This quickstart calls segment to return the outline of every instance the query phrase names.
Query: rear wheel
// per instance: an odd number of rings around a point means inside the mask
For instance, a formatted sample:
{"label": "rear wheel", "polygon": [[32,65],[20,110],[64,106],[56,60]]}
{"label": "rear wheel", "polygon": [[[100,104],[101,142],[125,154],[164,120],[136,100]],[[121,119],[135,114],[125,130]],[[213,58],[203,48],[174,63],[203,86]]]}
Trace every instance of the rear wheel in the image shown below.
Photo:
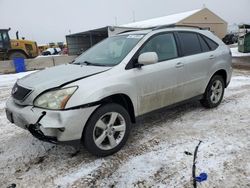
{"label": "rear wheel", "polygon": [[113,104],[107,104],[100,107],[92,114],[87,124],[83,134],[83,141],[86,148],[89,152],[97,156],[105,156],[110,155],[120,150],[126,142],[128,138],[131,126],[131,122],[130,117],[127,111],[120,105],[112,103]]}
{"label": "rear wheel", "polygon": [[213,76],[208,85],[204,94],[204,96],[202,100],[200,101],[203,106],[207,108],[212,108],[216,107],[220,104],[222,100],[224,95],[225,83],[222,77],[223,76],[218,75],[214,75],[216,76]]}
{"label": "rear wheel", "polygon": [[24,53],[20,52],[12,52],[11,54],[10,52],[9,59],[12,60],[15,58],[22,58],[26,59],[27,57]]}

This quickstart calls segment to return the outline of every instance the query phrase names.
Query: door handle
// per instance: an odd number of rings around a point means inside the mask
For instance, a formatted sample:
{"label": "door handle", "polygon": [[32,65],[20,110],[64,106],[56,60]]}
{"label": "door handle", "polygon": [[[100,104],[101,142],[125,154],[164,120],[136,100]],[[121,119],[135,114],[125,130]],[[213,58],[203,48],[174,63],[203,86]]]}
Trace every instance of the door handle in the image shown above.
{"label": "door handle", "polygon": [[184,66],[185,65],[181,62],[178,62],[175,66],[176,68],[180,68]]}
{"label": "door handle", "polygon": [[210,59],[215,59],[215,56],[214,55],[210,55],[209,58]]}

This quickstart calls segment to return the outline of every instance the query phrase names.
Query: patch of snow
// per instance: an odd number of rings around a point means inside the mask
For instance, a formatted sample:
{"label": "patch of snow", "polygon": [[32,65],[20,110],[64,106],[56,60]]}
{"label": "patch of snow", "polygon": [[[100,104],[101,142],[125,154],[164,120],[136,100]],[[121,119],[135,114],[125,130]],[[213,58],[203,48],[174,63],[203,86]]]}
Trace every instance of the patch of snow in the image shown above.
{"label": "patch of snow", "polygon": [[234,76],[236,77],[232,77],[229,87],[229,88],[233,88],[240,87],[247,84],[250,84],[250,77],[242,76]]}
{"label": "patch of snow", "polygon": [[250,131],[249,127],[250,119],[249,115],[250,103],[250,71],[235,71],[230,84],[225,91],[225,96],[221,105],[213,109],[206,109],[195,103],[185,105],[152,114],[134,126],[126,146],[116,154],[100,159],[92,156],[84,149],[74,156],[76,149],[68,146],[57,146],[37,140],[28,132],[9,123],[2,108],[9,95],[12,86],[18,78],[24,76],[29,73],[23,73],[7,75],[0,75],[0,187],[6,187],[14,183],[19,187],[125,187],[192,187],[192,164],[193,156],[184,155],[184,151],[192,152],[200,139],[204,140],[199,149],[197,161],[197,174],[205,171],[208,175],[208,179],[197,187],[248,187],[250,170],[249,162],[250,158],[249,139]]}
{"label": "patch of snow", "polygon": [[58,54],[56,55],[45,55],[47,56],[41,55],[38,56],[34,59],[44,58],[55,57],[59,57],[63,56],[61,57],[65,56],[69,56],[67,55]]}
{"label": "patch of snow", "polygon": [[99,159],[95,161],[87,164],[84,164],[80,167],[79,168],[69,172],[61,177],[57,178],[54,182],[56,184],[60,187],[68,187],[70,186],[77,180],[88,175],[99,167],[100,167],[103,161],[104,160]]}
{"label": "patch of snow", "polygon": [[[183,163],[185,162],[189,163],[185,155],[184,154],[183,146],[184,147],[187,148],[193,149],[193,144],[197,142],[195,140],[194,143],[186,142],[175,144],[173,146],[163,143],[155,147],[153,151],[131,158],[125,163],[116,171],[111,179],[113,179],[118,182],[117,187],[125,188],[138,183],[136,182],[141,182],[147,178],[148,182],[147,186],[153,185],[157,187],[152,180],[153,179],[152,175],[157,175],[157,173],[165,173],[160,171],[163,169],[169,169],[169,176],[172,172],[171,173],[171,169],[175,170],[175,164]],[[178,181],[183,176],[188,177],[189,173],[190,172],[184,171],[179,172],[178,180],[172,178],[172,181]],[[182,147],[179,147],[181,144],[183,147]],[[190,166],[192,161],[190,160]],[[172,156],[174,153],[175,157]],[[171,155],[168,154],[171,153]]]}
{"label": "patch of snow", "polygon": [[0,87],[12,87],[17,80],[18,79],[22,78],[23,77],[32,73],[37,72],[35,71],[27,71],[29,72],[24,72],[12,74],[6,74],[0,75]]}
{"label": "patch of snow", "polygon": [[238,47],[232,47],[234,48],[230,48],[230,49],[232,53],[232,57],[243,57],[250,56],[250,53],[242,53],[238,51]]}
{"label": "patch of snow", "polygon": [[5,107],[5,102],[2,102],[1,100],[0,105],[0,109],[4,109]]}

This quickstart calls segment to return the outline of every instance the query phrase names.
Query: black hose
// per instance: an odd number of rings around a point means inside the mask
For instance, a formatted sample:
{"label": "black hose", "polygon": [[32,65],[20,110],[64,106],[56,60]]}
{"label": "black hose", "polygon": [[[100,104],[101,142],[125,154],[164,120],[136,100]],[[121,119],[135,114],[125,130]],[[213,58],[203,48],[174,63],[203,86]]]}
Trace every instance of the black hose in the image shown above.
{"label": "black hose", "polygon": [[41,116],[40,116],[35,124],[38,124],[41,120],[46,114],[46,113],[47,112],[43,111]]}
{"label": "black hose", "polygon": [[196,175],[196,161],[199,145],[200,145],[202,141],[199,141],[198,145],[196,147],[194,152],[193,165],[192,170],[193,184],[194,188],[197,188]]}

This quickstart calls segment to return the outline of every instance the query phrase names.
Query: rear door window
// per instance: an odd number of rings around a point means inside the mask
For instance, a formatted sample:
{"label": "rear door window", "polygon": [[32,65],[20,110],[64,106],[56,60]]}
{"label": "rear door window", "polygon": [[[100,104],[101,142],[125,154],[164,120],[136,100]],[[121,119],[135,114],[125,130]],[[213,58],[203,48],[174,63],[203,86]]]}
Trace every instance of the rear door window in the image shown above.
{"label": "rear door window", "polygon": [[184,56],[187,56],[202,53],[202,51],[201,47],[198,37],[199,36],[195,33],[189,32],[178,32],[178,34],[181,44],[182,48],[182,52]]}

